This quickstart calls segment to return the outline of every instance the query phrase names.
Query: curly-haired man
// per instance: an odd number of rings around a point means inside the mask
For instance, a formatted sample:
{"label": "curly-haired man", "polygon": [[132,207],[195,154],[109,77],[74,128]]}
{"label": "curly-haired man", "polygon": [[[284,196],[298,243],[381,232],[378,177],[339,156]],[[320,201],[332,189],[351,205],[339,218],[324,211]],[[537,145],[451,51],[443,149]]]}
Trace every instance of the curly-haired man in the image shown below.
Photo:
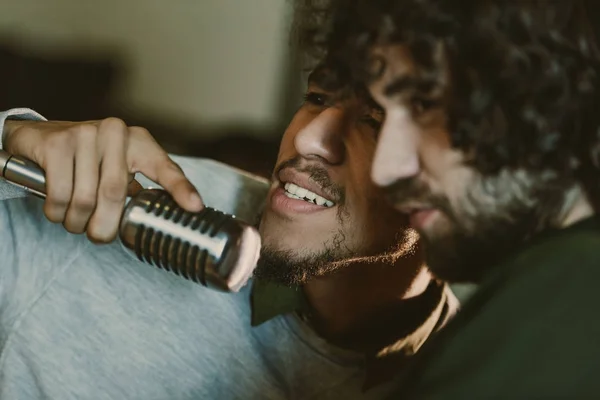
{"label": "curly-haired man", "polygon": [[[321,67],[310,74],[305,99],[281,139],[278,157],[259,226],[262,239],[261,259],[251,283],[238,292],[226,295],[203,288],[164,270],[142,265],[116,242],[96,247],[82,235],[68,234],[85,232],[93,241],[109,242],[116,233],[130,173],[140,171],[171,192],[183,208],[199,207],[191,182],[206,182],[206,172],[189,160],[182,166],[190,182],[146,131],[113,118],[89,122],[34,121],[44,118],[28,109],[15,109],[0,113],[5,149],[40,163],[46,172],[48,196],[43,204],[0,180],[0,252],[4,264],[0,271],[0,399],[165,399],[174,400],[211,399],[380,399],[395,388],[391,378],[414,352],[455,313],[458,304],[448,285],[432,276],[424,263],[417,235],[407,228],[407,219],[387,203],[383,192],[371,182],[369,175],[381,113],[368,100],[357,96],[342,102],[318,85],[327,74]],[[222,195],[206,194],[213,206],[220,207]]]}
{"label": "curly-haired man", "polygon": [[310,17],[299,30],[317,55],[336,66],[329,87],[366,87],[386,112],[371,173],[373,181],[386,189],[396,208],[405,213],[426,244],[429,267],[442,279],[480,283],[480,289],[437,339],[429,342],[405,374],[400,386],[403,398],[435,399],[528,398],[589,398],[600,393],[600,380],[595,376],[600,365],[600,321],[594,315],[600,271],[600,224],[596,212],[600,199],[599,159],[600,141],[600,61],[588,17],[592,4],[581,1],[485,0],[337,0],[303,2]]}

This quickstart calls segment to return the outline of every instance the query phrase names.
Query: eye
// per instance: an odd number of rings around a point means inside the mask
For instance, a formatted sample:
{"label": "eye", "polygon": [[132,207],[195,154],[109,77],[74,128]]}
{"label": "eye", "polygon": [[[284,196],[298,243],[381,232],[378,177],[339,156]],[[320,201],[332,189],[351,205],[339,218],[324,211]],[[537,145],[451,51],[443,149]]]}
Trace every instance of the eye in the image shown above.
{"label": "eye", "polygon": [[375,117],[369,114],[366,115],[365,115],[361,118],[361,122],[362,122],[366,124],[377,132],[380,130],[382,124],[382,120]]}
{"label": "eye", "polygon": [[322,93],[313,92],[309,92],[304,95],[304,102],[307,103],[314,105],[321,106],[327,105],[326,104],[328,100],[328,96]]}
{"label": "eye", "polygon": [[439,101],[430,99],[423,97],[416,96],[412,98],[411,103],[412,109],[415,114],[418,115],[431,110],[439,106]]}

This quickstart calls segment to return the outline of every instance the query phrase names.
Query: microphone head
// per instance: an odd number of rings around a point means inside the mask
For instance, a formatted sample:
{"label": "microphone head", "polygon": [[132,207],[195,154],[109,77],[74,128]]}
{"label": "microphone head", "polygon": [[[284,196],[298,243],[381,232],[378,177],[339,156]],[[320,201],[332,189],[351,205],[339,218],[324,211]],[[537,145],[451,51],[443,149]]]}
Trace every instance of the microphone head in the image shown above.
{"label": "microphone head", "polygon": [[134,251],[140,260],[216,290],[237,292],[245,285],[252,274],[259,258],[261,243],[260,235],[256,229],[232,216],[208,207],[197,213],[190,213],[179,207],[168,193],[161,189],[145,189],[131,198],[122,215],[119,235],[124,245]]}

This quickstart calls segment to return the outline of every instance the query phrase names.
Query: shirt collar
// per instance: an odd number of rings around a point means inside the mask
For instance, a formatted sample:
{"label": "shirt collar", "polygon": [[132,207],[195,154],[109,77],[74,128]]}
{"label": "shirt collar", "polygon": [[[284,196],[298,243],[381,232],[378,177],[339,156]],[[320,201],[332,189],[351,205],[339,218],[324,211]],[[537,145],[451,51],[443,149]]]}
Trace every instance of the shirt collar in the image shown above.
{"label": "shirt collar", "polygon": [[[366,366],[366,377],[363,388],[365,390],[386,382],[397,372],[401,369],[408,357],[415,353],[425,341],[447,321],[454,314],[459,304],[447,285],[433,280],[424,293],[411,299],[403,301],[396,314],[390,316],[390,322],[385,324],[387,332],[394,319],[400,321],[408,317],[412,320],[409,325],[402,322],[398,323],[397,328],[392,327],[389,335],[382,337],[380,342],[370,351],[365,354]],[[251,296],[251,326],[257,326],[278,316],[295,312],[307,315],[312,311],[301,287],[297,286],[290,287],[254,279]]]}
{"label": "shirt collar", "polygon": [[280,315],[296,312],[310,312],[310,307],[300,286],[295,286],[289,287],[266,281],[258,280],[254,280],[251,295],[251,326],[257,326]]}

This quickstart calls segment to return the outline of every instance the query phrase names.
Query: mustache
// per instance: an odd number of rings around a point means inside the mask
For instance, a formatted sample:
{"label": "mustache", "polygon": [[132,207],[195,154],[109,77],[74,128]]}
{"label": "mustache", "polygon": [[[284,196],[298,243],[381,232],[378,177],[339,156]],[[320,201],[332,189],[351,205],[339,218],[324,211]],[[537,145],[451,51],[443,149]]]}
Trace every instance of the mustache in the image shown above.
{"label": "mustache", "polygon": [[416,178],[415,177],[399,180],[383,188],[384,194],[387,200],[394,205],[415,204],[438,209],[447,213],[451,213],[451,208],[449,202],[446,198],[433,194],[430,188],[422,181]]}
{"label": "mustache", "polygon": [[295,169],[296,171],[308,174],[310,179],[319,185],[325,191],[330,194],[335,198],[338,205],[344,204],[345,200],[345,187],[334,183],[329,174],[326,168],[317,164],[310,164],[304,165],[303,159],[300,157],[295,157],[283,162],[275,168],[273,176],[274,180],[284,168],[290,168]]}

